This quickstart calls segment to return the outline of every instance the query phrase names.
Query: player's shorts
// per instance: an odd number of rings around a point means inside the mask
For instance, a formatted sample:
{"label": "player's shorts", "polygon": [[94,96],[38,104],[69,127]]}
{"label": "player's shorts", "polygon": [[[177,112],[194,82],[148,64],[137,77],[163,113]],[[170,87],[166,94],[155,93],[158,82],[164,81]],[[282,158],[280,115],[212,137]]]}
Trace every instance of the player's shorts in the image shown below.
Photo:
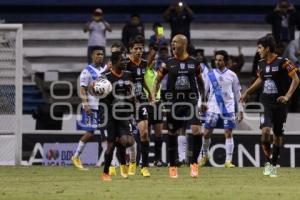
{"label": "player's shorts", "polygon": [[288,109],[287,105],[283,104],[264,104],[264,113],[261,113],[260,116],[260,128],[268,127],[273,128],[273,130],[274,134],[278,136],[282,136],[284,132],[283,127],[283,126],[286,121],[288,112]]}
{"label": "player's shorts", "polygon": [[175,133],[177,130],[182,128],[185,129],[189,126],[187,125],[201,125],[200,120],[195,113],[197,112],[196,107],[197,109],[197,105],[196,104],[184,105],[177,105],[173,104],[172,106],[168,106],[169,113],[168,111],[167,114],[167,126],[168,130],[172,133]]}
{"label": "player's shorts", "polygon": [[124,135],[132,135],[132,126],[129,120],[117,120],[110,118],[106,127],[107,131],[107,140],[111,142],[114,142],[119,138]]}
{"label": "player's shorts", "polygon": [[227,129],[234,129],[236,126],[235,118],[236,119],[235,113],[219,114],[217,113],[207,112],[206,119],[204,127],[208,129],[218,128]]}
{"label": "player's shorts", "polygon": [[92,113],[93,114],[89,115],[83,110],[85,109],[81,109],[81,120],[77,121],[77,129],[80,130],[90,131],[92,132],[98,129],[100,121],[100,115],[98,110],[96,110],[92,109]]}
{"label": "player's shorts", "polygon": [[158,101],[154,104],[156,105],[150,105],[150,103],[147,107],[148,115],[148,124],[151,125],[158,124],[163,122],[163,109],[162,102],[160,101]]}
{"label": "player's shorts", "polygon": [[148,104],[144,104],[146,103],[142,104],[136,104],[135,108],[135,112],[134,114],[136,122],[139,123],[141,121],[148,120]]}

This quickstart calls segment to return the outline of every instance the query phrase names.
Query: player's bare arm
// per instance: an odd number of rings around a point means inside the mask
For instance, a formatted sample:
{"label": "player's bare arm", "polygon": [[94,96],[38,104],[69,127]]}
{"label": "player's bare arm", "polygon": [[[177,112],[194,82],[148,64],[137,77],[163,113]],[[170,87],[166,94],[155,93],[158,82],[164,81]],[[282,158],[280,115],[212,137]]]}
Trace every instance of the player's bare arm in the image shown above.
{"label": "player's bare arm", "polygon": [[81,86],[80,89],[80,93],[82,101],[83,107],[85,111],[87,114],[91,114],[91,109],[88,103],[88,99],[87,94],[88,88],[83,86]]}
{"label": "player's bare arm", "polygon": [[281,96],[277,98],[277,101],[281,103],[287,103],[287,102],[291,97],[297,88],[299,84],[299,78],[297,74],[298,73],[293,72],[290,76],[292,79],[292,81],[288,91],[285,95],[286,96]]}

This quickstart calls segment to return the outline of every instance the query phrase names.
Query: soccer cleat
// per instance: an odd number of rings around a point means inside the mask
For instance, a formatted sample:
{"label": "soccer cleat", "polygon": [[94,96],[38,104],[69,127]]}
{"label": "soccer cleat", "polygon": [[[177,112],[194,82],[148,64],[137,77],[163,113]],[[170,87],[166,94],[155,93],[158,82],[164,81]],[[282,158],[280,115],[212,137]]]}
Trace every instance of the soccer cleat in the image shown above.
{"label": "soccer cleat", "polygon": [[271,164],[268,162],[266,162],[264,166],[264,168],[263,175],[268,176],[270,175],[271,171]]}
{"label": "soccer cleat", "polygon": [[143,177],[150,177],[150,173],[147,167],[144,167],[141,169],[141,173]]}
{"label": "soccer cleat", "polygon": [[178,178],[177,167],[170,167],[169,170],[169,174],[170,178]]}
{"label": "soccer cleat", "polygon": [[112,176],[116,176],[116,167],[114,166],[110,166],[109,169],[109,175]]}
{"label": "soccer cleat", "polygon": [[231,161],[226,161],[224,166],[226,167],[224,168],[235,168],[236,166],[234,164],[233,165]]}
{"label": "soccer cleat", "polygon": [[198,162],[198,163],[200,167],[204,167],[208,160],[209,160],[209,156],[207,155],[205,156],[203,156]]}
{"label": "soccer cleat", "polygon": [[120,173],[123,178],[128,178],[128,170],[126,165],[120,165]]}
{"label": "soccer cleat", "polygon": [[71,158],[73,165],[77,168],[81,170],[89,170],[86,168],[84,168],[79,157],[72,156]]}
{"label": "soccer cleat", "polygon": [[269,176],[273,178],[276,178],[277,176],[277,171],[276,167],[271,165],[270,168],[271,169],[270,172]]}
{"label": "soccer cleat", "polygon": [[130,163],[128,169],[128,175],[135,175],[136,171],[136,163]]}
{"label": "soccer cleat", "polygon": [[190,175],[192,178],[196,178],[200,175],[199,174],[198,164],[196,163],[192,164],[190,164]]}
{"label": "soccer cleat", "polygon": [[103,173],[101,177],[102,181],[111,181],[112,180],[110,175],[105,173]]}

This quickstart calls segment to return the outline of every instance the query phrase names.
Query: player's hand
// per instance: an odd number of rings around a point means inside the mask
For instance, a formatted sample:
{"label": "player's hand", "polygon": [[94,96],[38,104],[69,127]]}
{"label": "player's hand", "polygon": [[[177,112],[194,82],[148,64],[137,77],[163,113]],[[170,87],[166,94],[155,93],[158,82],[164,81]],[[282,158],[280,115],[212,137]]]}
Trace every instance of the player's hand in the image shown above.
{"label": "player's hand", "polygon": [[245,94],[242,94],[239,100],[240,103],[245,103],[246,99],[247,101],[248,95],[244,93]]}
{"label": "player's hand", "polygon": [[277,102],[279,102],[285,104],[289,101],[289,98],[286,96],[281,96],[277,98]]}
{"label": "player's hand", "polygon": [[244,115],[243,112],[239,112],[237,116],[238,123],[239,123],[244,119]]}

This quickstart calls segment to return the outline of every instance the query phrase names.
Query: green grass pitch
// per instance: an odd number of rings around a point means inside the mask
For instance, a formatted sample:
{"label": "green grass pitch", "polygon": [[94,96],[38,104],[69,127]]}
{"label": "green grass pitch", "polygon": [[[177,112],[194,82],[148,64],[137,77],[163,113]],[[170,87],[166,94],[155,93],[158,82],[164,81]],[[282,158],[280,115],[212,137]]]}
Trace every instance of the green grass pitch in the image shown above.
{"label": "green grass pitch", "polygon": [[113,177],[113,181],[109,182],[102,182],[99,177],[103,168],[90,168],[89,171],[80,171],[72,167],[53,167],[33,166],[31,167],[0,167],[0,200],[68,200],[101,200],[105,199],[128,200],[139,200],[148,199],[163,200],[170,199],[175,200],[192,199],[235,200],[233,199],[242,200],[247,199],[260,200],[291,199],[295,200],[300,199],[300,168],[278,168],[278,178],[263,177],[262,172],[263,168],[236,168],[232,169],[204,167],[200,169],[201,176],[197,179],[189,178],[189,168],[185,167],[179,168],[179,179],[170,179],[168,176],[168,168],[150,168],[151,178],[144,178],[140,175],[131,176],[127,179],[123,179],[118,175]]}

